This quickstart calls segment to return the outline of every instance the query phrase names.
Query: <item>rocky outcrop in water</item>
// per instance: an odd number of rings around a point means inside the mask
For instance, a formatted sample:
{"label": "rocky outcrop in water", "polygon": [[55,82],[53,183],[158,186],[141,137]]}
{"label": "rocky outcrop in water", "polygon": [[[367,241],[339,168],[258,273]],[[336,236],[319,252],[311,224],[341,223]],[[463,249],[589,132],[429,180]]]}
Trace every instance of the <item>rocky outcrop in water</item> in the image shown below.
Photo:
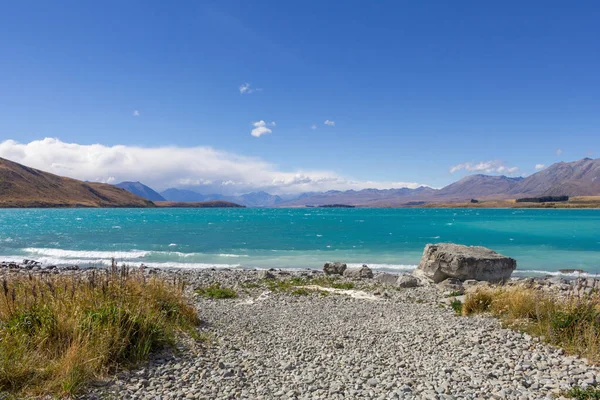
{"label": "rocky outcrop in water", "polygon": [[502,255],[485,247],[475,246],[466,246],[448,243],[428,244],[425,248],[420,264],[414,272],[415,276],[428,279],[437,284],[449,278],[455,278],[461,280],[475,279],[479,281],[500,282],[508,280],[516,267],[516,260]]}

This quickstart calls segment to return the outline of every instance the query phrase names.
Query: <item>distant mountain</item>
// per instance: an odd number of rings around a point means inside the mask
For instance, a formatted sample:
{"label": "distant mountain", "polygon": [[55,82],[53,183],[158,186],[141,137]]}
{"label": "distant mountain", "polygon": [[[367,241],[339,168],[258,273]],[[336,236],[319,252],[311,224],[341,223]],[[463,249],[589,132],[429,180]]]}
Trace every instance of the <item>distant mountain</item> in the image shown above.
{"label": "distant mountain", "polygon": [[313,193],[309,195],[301,195],[296,199],[289,201],[283,202],[279,205],[293,207],[309,205],[318,206],[332,204],[339,204],[369,206],[375,207],[398,206],[408,202],[430,199],[437,191],[431,188],[423,186],[415,189],[406,188],[378,190],[379,189],[365,189],[358,191],[353,190],[343,191],[331,191],[320,193]]}
{"label": "distant mountain", "polygon": [[85,182],[74,179],[59,176],[29,167],[4,159],[0,158],[0,207],[154,207],[153,203],[116,186],[101,183]]}
{"label": "distant mountain", "polygon": [[149,187],[139,182],[130,182],[126,181],[115,185],[145,199],[153,201],[165,201],[166,199],[158,193]]}
{"label": "distant mountain", "polygon": [[196,202],[169,202],[171,201],[158,202],[155,204],[159,207],[176,208],[243,208],[245,206],[234,203],[225,201],[215,200],[216,201]]}
{"label": "distant mountain", "polygon": [[225,201],[242,205],[249,207],[272,207],[277,205],[283,201],[280,196],[269,194],[263,191],[253,192],[239,196],[226,196],[219,194],[213,194],[205,195],[189,190],[170,188],[160,193],[167,201],[180,202],[192,202]]}
{"label": "distant mountain", "polygon": [[459,200],[463,200],[471,198],[486,198],[492,196],[505,196],[516,188],[524,179],[520,177],[516,178],[501,176],[491,176],[478,174],[465,177],[460,180],[445,187],[435,193],[435,197],[442,199],[446,201],[455,199]]}
{"label": "distant mountain", "polygon": [[248,207],[272,207],[276,206],[282,202],[282,198],[276,195],[272,195],[263,191],[253,192],[239,196],[229,198],[229,200],[235,203],[242,204]]}
{"label": "distant mountain", "polygon": [[573,196],[582,195],[600,195],[600,191],[597,190],[597,184],[600,183],[600,159],[595,159],[585,158],[581,160],[572,162],[560,162],[552,165],[546,169],[536,173],[526,178],[509,193],[513,194],[526,195],[530,194],[534,195],[550,193],[556,193],[557,190],[564,190],[567,192],[560,194]]}
{"label": "distant mountain", "polygon": [[178,189],[174,188],[170,188],[163,191],[159,194],[168,201],[179,202],[202,202],[211,200],[215,200],[210,196],[201,194],[190,190]]}

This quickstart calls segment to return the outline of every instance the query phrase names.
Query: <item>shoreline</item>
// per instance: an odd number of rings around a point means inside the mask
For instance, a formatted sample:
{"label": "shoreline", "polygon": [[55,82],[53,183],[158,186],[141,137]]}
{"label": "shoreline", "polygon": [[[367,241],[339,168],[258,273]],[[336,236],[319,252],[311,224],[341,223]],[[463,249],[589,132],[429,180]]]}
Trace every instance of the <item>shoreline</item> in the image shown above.
{"label": "shoreline", "polygon": [[[80,398],[94,399],[117,398],[153,399],[170,397],[196,399],[353,399],[392,398],[404,399],[443,398],[454,395],[476,398],[538,399],[552,396],[572,387],[593,384],[600,380],[600,370],[578,357],[565,355],[562,351],[526,334],[503,328],[498,320],[486,316],[458,317],[450,305],[449,289],[433,285],[403,288],[383,283],[386,274],[377,273],[373,279],[338,278],[340,283],[349,285],[348,290],[323,292],[319,290],[293,291],[282,284],[293,279],[319,279],[325,276],[321,270],[280,271],[256,270],[185,270],[144,268],[144,274],[188,281],[186,290],[202,321],[199,332],[208,339],[198,346],[185,342],[179,344],[177,352],[154,354],[150,360],[130,370],[122,370],[92,384]],[[229,299],[212,299],[195,293],[195,289],[217,284],[233,289],[237,297]],[[563,292],[569,284],[557,278],[543,280],[524,278],[514,281]],[[94,269],[54,269],[55,273],[85,277],[94,273]],[[16,268],[0,268],[0,274],[50,273],[50,271]]]}
{"label": "shoreline", "polygon": [[[290,272],[317,271],[320,268],[306,267],[283,267],[275,268],[271,267],[245,266],[237,264],[191,263],[187,266],[183,263],[149,263],[117,260],[118,265],[125,265],[131,268],[144,267],[144,268],[169,271],[230,271],[286,271]],[[85,263],[79,262],[45,263],[32,259],[25,259],[19,256],[15,256],[4,258],[0,255],[0,268],[29,269],[36,271],[71,270],[93,270],[104,269],[111,265],[111,259],[97,260],[102,262]],[[517,268],[512,275],[513,279],[524,279],[528,278],[541,279],[547,279],[558,278],[573,281],[579,279],[600,278],[600,273],[592,273],[587,271],[574,269],[567,269],[556,271],[532,270],[521,270]],[[397,274],[409,274],[419,265],[390,264],[389,268],[380,266],[389,264],[357,263],[345,263],[351,268],[357,268],[363,265],[367,265],[375,272]]]}

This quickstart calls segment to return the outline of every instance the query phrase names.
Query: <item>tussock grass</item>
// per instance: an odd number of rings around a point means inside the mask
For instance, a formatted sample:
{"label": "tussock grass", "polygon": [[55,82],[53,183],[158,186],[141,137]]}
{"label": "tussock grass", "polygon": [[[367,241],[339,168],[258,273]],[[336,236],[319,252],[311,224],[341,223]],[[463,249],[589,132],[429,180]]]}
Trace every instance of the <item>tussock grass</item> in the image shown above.
{"label": "tussock grass", "polygon": [[353,282],[340,281],[339,278],[330,276],[323,276],[314,278],[302,277],[294,277],[287,279],[280,280],[274,279],[267,279],[263,281],[272,292],[288,292],[294,294],[305,294],[307,293],[297,291],[299,287],[308,286],[316,286],[347,290],[354,289],[355,285]]}
{"label": "tussock grass", "polygon": [[221,287],[220,283],[216,283],[209,286],[197,288],[195,292],[205,297],[216,299],[228,299],[237,297],[237,293],[233,289],[229,288]]}
{"label": "tussock grass", "polygon": [[483,288],[468,294],[462,307],[463,316],[484,312],[488,312],[501,319],[508,326],[542,338],[548,342],[563,348],[568,352],[586,357],[593,362],[600,362],[600,297],[596,295],[581,297],[560,298],[543,291],[519,286],[508,288]]}
{"label": "tussock grass", "polygon": [[199,322],[196,310],[183,298],[184,283],[177,281],[169,282],[157,277],[149,278],[140,271],[125,267],[119,268],[113,263],[111,269],[95,271],[85,278],[80,275],[39,276],[8,275],[2,279],[0,291],[0,392],[7,392],[14,396],[47,395],[58,397],[72,396],[79,392],[89,380],[100,377],[113,369],[134,364],[146,358],[150,352],[161,347],[173,345],[178,333],[185,331],[192,333]]}

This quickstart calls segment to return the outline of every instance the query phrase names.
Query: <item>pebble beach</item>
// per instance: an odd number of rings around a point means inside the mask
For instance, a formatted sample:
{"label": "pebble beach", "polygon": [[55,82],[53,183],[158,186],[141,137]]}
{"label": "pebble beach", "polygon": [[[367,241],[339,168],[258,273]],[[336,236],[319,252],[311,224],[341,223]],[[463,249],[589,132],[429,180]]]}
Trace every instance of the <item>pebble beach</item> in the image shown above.
{"label": "pebble beach", "polygon": [[[377,272],[374,279],[355,280],[353,290],[313,290],[303,295],[272,291],[263,283],[266,271],[246,270],[202,270],[146,269],[145,273],[183,279],[187,282],[190,300],[194,303],[202,320],[200,331],[204,341],[182,340],[177,350],[155,354],[150,361],[132,370],[122,371],[94,384],[81,398],[90,399],[412,399],[543,399],[560,398],[561,391],[571,387],[593,385],[600,379],[600,370],[588,364],[586,360],[571,356],[528,335],[502,328],[496,319],[483,316],[468,317],[458,316],[449,305],[447,294],[434,285],[411,288],[401,288],[379,282]],[[236,290],[238,297],[230,299],[209,299],[194,293],[192,289],[218,283]],[[284,280],[294,277],[318,277],[324,274],[317,270],[267,272],[275,280]],[[4,263],[0,274],[41,272],[45,270],[34,264],[10,268]],[[90,270],[57,268],[44,273],[89,274]]]}

